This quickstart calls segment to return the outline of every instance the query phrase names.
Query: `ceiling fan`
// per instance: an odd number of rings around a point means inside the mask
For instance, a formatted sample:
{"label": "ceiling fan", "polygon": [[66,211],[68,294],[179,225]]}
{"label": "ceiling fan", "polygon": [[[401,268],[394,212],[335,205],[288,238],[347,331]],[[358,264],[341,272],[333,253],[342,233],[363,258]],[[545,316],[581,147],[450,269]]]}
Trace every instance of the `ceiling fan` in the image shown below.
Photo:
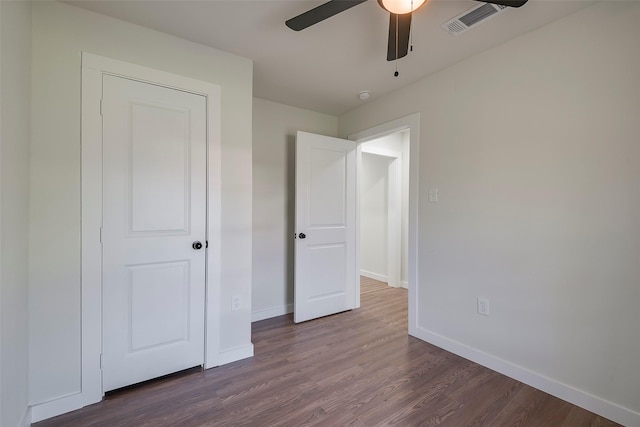
{"label": "ceiling fan", "polygon": [[[381,7],[390,13],[389,30],[387,54],[387,61],[392,61],[406,56],[409,49],[410,33],[412,13],[422,6],[427,0],[377,0]],[[284,22],[288,27],[296,31],[302,30],[362,3],[368,0],[331,0]],[[478,0],[483,2],[510,7],[521,7],[529,0]]]}

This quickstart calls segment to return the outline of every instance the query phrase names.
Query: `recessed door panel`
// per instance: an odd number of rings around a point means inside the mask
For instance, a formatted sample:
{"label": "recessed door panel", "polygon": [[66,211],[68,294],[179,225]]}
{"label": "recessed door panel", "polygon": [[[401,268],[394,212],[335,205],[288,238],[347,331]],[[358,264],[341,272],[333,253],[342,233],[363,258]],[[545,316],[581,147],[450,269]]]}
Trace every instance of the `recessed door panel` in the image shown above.
{"label": "recessed door panel", "polygon": [[[131,231],[135,233],[146,232],[188,232],[190,169],[190,125],[189,109],[173,109],[163,105],[144,104],[133,101],[131,105],[130,171],[131,175],[130,204]],[[167,200],[173,201],[168,205]]]}
{"label": "recessed door panel", "polygon": [[333,150],[317,147],[311,147],[309,155],[311,159],[309,172],[310,190],[309,201],[311,205],[309,211],[309,227],[345,226],[346,218],[346,179],[347,169],[346,158],[343,150]]}
{"label": "recessed door panel", "polygon": [[189,268],[189,261],[182,262],[151,264],[131,266],[127,267],[129,271],[129,320],[130,352],[135,352],[189,340],[189,295],[190,291]]}
{"label": "recessed door panel", "polygon": [[335,244],[331,245],[320,245],[309,248],[309,289],[307,301],[312,302],[320,299],[333,297],[345,294],[345,289],[343,285],[346,274],[346,248],[344,244]]}

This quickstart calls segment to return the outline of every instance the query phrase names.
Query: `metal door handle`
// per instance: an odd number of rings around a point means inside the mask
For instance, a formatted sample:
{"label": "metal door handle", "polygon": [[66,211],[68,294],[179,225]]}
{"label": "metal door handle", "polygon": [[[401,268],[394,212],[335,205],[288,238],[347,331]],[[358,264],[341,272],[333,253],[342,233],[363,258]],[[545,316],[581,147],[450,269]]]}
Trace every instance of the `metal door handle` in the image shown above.
{"label": "metal door handle", "polygon": [[192,248],[195,250],[200,250],[203,246],[201,242],[199,241],[195,241],[194,243],[193,241]]}

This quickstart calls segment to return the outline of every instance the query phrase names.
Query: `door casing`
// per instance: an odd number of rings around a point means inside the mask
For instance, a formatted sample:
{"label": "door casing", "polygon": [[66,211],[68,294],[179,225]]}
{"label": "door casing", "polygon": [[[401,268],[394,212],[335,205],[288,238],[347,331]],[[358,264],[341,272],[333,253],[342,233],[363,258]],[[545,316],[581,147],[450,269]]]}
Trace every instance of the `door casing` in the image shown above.
{"label": "door casing", "polygon": [[81,216],[82,220],[81,237],[81,352],[82,379],[80,394],[69,396],[70,400],[66,404],[70,407],[80,407],[99,402],[103,396],[101,367],[102,337],[102,254],[101,237],[102,215],[102,120],[100,111],[102,94],[102,75],[108,74],[202,95],[206,98],[207,118],[207,236],[208,245],[205,286],[205,369],[217,366],[219,359],[219,331],[220,327],[219,310],[220,279],[221,179],[221,124],[220,87],[214,84],[83,52],[82,57],[81,178]]}

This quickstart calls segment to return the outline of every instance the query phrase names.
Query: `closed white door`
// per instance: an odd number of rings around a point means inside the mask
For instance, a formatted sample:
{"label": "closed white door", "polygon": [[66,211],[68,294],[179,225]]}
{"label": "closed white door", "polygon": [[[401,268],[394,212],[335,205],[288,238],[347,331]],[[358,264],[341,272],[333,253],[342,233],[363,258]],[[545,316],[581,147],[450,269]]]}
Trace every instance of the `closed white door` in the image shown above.
{"label": "closed white door", "polygon": [[202,364],[204,359],[205,245],[206,230],[206,100],[203,96],[119,77],[104,75],[103,80],[103,230],[103,391],[111,390]]}
{"label": "closed white door", "polygon": [[298,132],[296,144],[296,213],[294,322],[300,322],[356,308],[358,303],[359,281],[356,268],[356,142],[302,132]]}

